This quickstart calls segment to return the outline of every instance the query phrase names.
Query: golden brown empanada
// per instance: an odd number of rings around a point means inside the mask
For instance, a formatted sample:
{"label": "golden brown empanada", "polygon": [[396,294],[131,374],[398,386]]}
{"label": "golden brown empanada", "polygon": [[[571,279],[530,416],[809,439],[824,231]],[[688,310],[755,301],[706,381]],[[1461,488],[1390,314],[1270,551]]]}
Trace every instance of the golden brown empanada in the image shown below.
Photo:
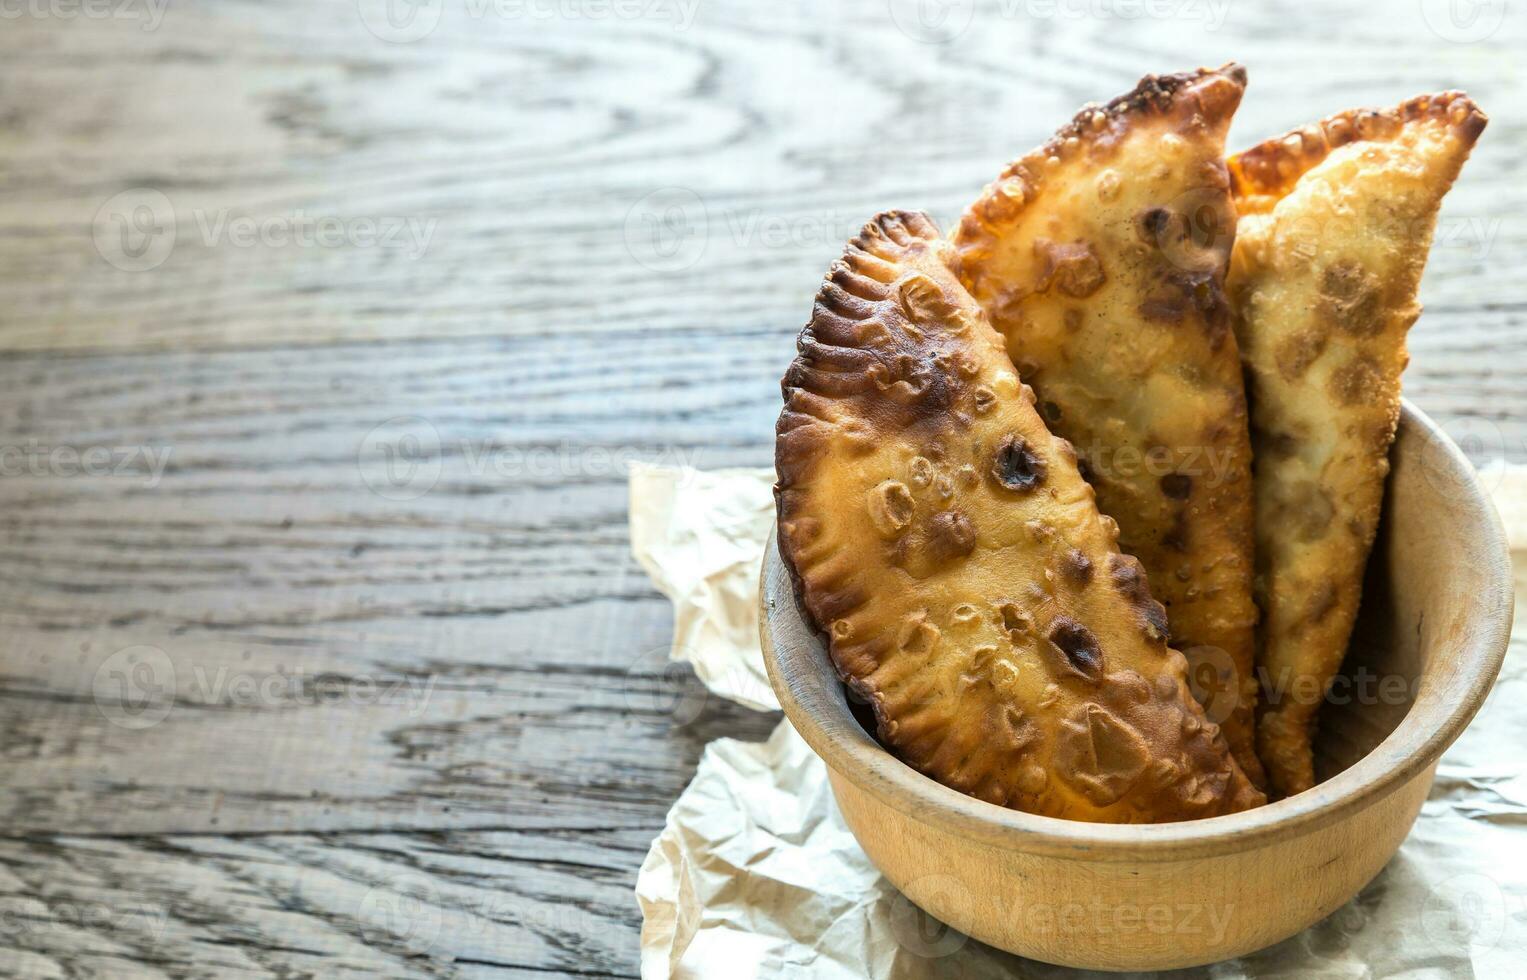
{"label": "golden brown empanada", "polygon": [[949,786],[987,801],[1056,817],[1112,822],[1169,821],[1222,814],[1264,803],[1188,690],[1185,658],[1167,646],[1165,612],[1151,597],[1138,561],[1116,550],[1117,528],[1099,514],[1069,445],[1047,431],[989,323],[949,267],[955,251],[924,214],[891,211],[868,224],[829,272],[782,387],[786,403],[777,427],[779,541],[811,618],[825,632],[839,676],[873,707],[882,741],[910,765]]}
{"label": "golden brown empanada", "polygon": [[1052,430],[1075,444],[1102,511],[1119,522],[1121,549],[1140,558],[1169,616],[1172,642],[1188,655],[1199,696],[1254,782],[1263,780],[1253,735],[1255,698],[1251,458],[1241,366],[1223,288],[1234,226],[1223,140],[1246,83],[1244,68],[1228,67],[1143,79],[1135,90],[1102,107],[1087,107],[1046,145],[1011,164],[967,211],[955,235],[964,283],[991,317],[1020,373],[1037,390],[1042,415]]}
{"label": "golden brown empanada", "polygon": [[1261,668],[1265,701],[1258,720],[1258,748],[1276,790],[1289,795],[1314,785],[1311,742],[1318,706],[1345,653],[1357,610],[1364,568],[1380,513],[1388,451],[1399,415],[1400,375],[1406,363],[1405,334],[1420,312],[1415,297],[1440,205],[1487,120],[1462,92],[1418,97],[1391,110],[1346,112],[1259,145],[1229,161],[1240,222],[1228,285],[1251,393],[1256,497],[1258,592],[1265,618]]}

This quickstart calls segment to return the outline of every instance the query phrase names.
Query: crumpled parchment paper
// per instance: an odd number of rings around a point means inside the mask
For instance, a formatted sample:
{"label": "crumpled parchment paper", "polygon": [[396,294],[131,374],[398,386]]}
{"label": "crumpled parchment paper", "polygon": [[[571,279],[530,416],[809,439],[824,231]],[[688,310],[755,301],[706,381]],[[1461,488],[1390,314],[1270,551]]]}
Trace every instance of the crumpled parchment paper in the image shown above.
{"label": "crumpled parchment paper", "polygon": [[[939,924],[905,899],[871,865],[838,814],[820,761],[785,720],[763,744],[721,739],[708,745],[693,780],[674,805],[640,872],[635,892],[644,915],[641,944],[642,978],[846,978],[1054,978],[1091,975],[998,952]],[[1173,976],[1215,978],[1527,977],[1527,621],[1527,467],[1494,467],[1481,473],[1504,517],[1513,549],[1520,615],[1500,680],[1472,725],[1442,759],[1430,798],[1396,857],[1358,897],[1317,925],[1267,951]],[[631,477],[632,550],[676,608],[674,657],[693,661],[698,675],[717,693],[753,707],[777,707],[742,679],[766,678],[756,632],[757,576],[772,517],[771,470],[738,470],[709,473],[641,467]]]}
{"label": "crumpled parchment paper", "polygon": [[708,471],[637,463],[632,466],[629,481],[631,551],[660,591],[673,602],[675,613],[671,659],[690,661],[699,679],[713,692],[756,710],[780,709],[763,665],[758,638],[758,589],[764,543],[774,521],[773,472],[768,470],[739,469]]}

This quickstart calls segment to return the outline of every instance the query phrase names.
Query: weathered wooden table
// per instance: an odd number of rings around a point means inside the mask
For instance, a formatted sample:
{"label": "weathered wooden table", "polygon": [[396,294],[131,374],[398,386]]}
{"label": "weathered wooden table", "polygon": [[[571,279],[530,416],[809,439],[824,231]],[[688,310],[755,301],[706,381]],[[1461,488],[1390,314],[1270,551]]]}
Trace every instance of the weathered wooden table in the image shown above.
{"label": "weathered wooden table", "polygon": [[1525,191],[1521,5],[1224,3],[748,3],[738,0],[264,2],[18,0],[0,7],[0,609],[0,974],[7,976],[636,975],[635,869],[708,739],[763,736],[776,721],[712,699],[691,719],[697,688],[664,669],[671,611],[628,555],[624,464],[632,458],[716,466],[768,464],[778,379],[821,272],[867,215],[884,206],[925,206],[946,223],[1005,160],[1040,140],[1082,103],[1124,91],[1139,74],[1239,58],[1253,81],[1234,133],[1239,145],[1343,107],[1466,85],[1495,118],[1444,213],[1406,388],[1481,460],[1527,459]]}

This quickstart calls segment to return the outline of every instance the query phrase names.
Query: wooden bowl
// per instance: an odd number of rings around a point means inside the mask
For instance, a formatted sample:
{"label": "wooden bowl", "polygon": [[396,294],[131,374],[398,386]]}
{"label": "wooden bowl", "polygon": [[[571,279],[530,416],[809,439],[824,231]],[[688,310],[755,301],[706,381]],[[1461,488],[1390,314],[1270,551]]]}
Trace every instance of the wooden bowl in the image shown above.
{"label": "wooden bowl", "polygon": [[1108,970],[1170,969],[1205,964],[1263,948],[1302,931],[1352,898],[1394,855],[1428,794],[1439,757],[1471,720],[1494,682],[1507,646],[1513,602],[1508,549],[1500,522],[1466,459],[1434,423],[1407,403],[1394,446],[1384,516],[1369,564],[1361,612],[1344,670],[1352,696],[1329,700],[1322,710],[1316,762],[1322,781],[1312,790],[1252,811],[1197,821],[1128,826],[1067,821],[1001,808],[948,789],[895,759],[858,721],[818,635],[800,609],[788,571],[772,541],[763,565],[761,634],[768,672],[788,719],[827,765],[831,786],[847,824],[873,862],[912,902],[957,930],[1001,949],[1053,964]]}

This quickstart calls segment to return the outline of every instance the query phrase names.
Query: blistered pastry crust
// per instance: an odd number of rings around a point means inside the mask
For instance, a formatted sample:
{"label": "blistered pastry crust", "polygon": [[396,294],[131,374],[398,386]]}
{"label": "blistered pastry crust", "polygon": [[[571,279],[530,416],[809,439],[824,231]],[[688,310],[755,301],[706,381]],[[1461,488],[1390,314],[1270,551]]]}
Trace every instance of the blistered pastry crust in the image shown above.
{"label": "blistered pastry crust", "polygon": [[989,323],[953,273],[954,249],[922,213],[889,212],[869,223],[827,275],[782,386],[785,403],[777,428],[779,543],[811,620],[827,637],[834,666],[851,691],[872,706],[881,740],[904,761],[950,787],[987,801],[1050,816],[1109,822],[1146,822],[1198,818],[1244,809],[1263,802],[1189,692],[1184,658],[1167,645],[1165,617],[1137,562],[1115,548],[1117,529],[1099,513],[1070,446],[1047,431]]}
{"label": "blistered pastry crust", "polygon": [[1388,109],[1360,108],[1337,113],[1321,121],[1268,140],[1232,157],[1229,162],[1232,188],[1240,214],[1264,212],[1286,194],[1303,174],[1323,161],[1332,151],[1355,142],[1384,142],[1396,138],[1409,123],[1441,124],[1453,132],[1460,145],[1472,146],[1487,125],[1488,118],[1465,92],[1451,90],[1439,93],[1418,96]]}
{"label": "blistered pastry crust", "polygon": [[1224,284],[1235,223],[1224,159],[1224,136],[1245,87],[1245,69],[1231,65],[1164,77],[1148,76],[1131,92],[1105,105],[1085,108],[1046,145],[1010,164],[967,210],[953,238],[961,256],[962,280],[987,312],[1024,379],[1035,387],[1049,428],[1076,444],[1103,511],[1119,521],[1122,548],[1140,558],[1169,614],[1173,639],[1194,663],[1195,688],[1254,782],[1262,778],[1253,740],[1255,703],[1251,461],[1244,389]]}
{"label": "blistered pastry crust", "polygon": [[1356,616],[1365,564],[1379,521],[1390,446],[1400,412],[1400,376],[1407,362],[1405,335],[1421,311],[1415,298],[1441,203],[1487,120],[1466,94],[1446,92],[1410,100],[1389,110],[1352,110],[1261,144],[1229,161],[1240,221],[1228,284],[1251,395],[1256,472],[1257,584],[1265,622],[1257,666],[1265,688],[1257,726],[1258,748],[1276,792],[1290,795],[1314,785],[1312,743],[1319,705],[1345,654]]}

